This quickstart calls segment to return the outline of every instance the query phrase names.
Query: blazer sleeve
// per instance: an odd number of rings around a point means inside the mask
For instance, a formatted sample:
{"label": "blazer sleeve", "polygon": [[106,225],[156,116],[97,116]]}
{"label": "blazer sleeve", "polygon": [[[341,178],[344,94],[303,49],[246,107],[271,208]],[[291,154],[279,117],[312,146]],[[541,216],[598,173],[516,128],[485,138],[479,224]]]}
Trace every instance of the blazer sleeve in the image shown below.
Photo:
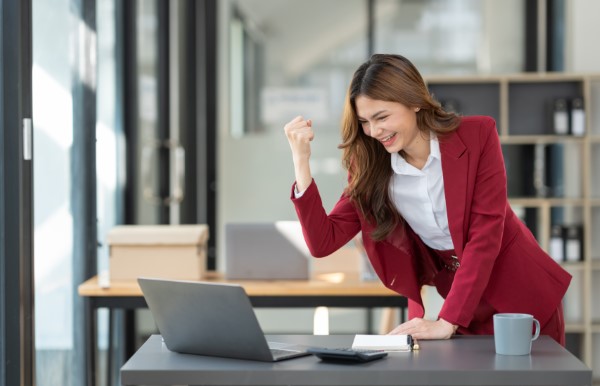
{"label": "blazer sleeve", "polygon": [[479,148],[474,146],[469,149],[470,162],[476,162],[475,180],[470,205],[467,209],[470,213],[460,268],[456,272],[452,286],[440,311],[439,317],[454,324],[467,327],[473,318],[476,309],[488,284],[495,261],[499,254],[502,240],[507,203],[506,171],[495,123],[491,118],[482,123],[479,132]]}
{"label": "blazer sleeve", "polygon": [[295,198],[294,192],[295,184],[292,186],[291,199],[295,207],[296,212],[302,227],[303,234],[308,247],[311,253],[315,257],[322,257],[327,256],[343,246],[348,242],[357,234],[360,229],[360,220],[354,206],[346,195],[342,195],[331,212],[327,214],[323,206],[321,198],[314,179],[301,197]]}

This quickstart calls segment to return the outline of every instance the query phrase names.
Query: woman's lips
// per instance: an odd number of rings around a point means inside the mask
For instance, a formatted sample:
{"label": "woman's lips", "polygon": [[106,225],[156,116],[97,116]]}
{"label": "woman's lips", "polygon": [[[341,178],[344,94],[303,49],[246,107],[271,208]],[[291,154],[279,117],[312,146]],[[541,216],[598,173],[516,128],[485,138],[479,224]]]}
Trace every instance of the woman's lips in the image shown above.
{"label": "woman's lips", "polygon": [[391,135],[384,138],[380,139],[380,141],[383,145],[387,147],[393,143],[397,134],[398,133],[393,133],[395,134],[391,134]]}

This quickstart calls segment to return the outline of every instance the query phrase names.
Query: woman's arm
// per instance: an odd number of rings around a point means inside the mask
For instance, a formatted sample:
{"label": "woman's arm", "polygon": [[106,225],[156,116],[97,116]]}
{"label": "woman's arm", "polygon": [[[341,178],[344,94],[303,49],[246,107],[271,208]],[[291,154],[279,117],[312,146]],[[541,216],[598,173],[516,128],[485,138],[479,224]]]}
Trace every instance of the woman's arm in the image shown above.
{"label": "woman's arm", "polygon": [[296,212],[302,227],[305,240],[312,255],[316,257],[324,257],[334,252],[352,239],[361,230],[361,224],[356,210],[347,196],[343,195],[336,204],[331,212],[327,214],[323,206],[319,192],[315,182],[311,180],[311,183],[300,198],[295,198],[293,188],[291,198],[295,206]]}
{"label": "woman's arm", "polygon": [[491,118],[482,122],[478,132],[481,145],[477,148],[472,148],[469,155],[476,164],[475,178],[472,193],[472,199],[467,203],[469,212],[466,240],[461,258],[461,266],[456,272],[452,286],[447,296],[439,315],[443,319],[453,324],[468,326],[487,286],[495,261],[499,254],[503,236],[507,204],[507,191],[505,167],[500,143],[495,124]]}
{"label": "woman's arm", "polygon": [[296,181],[296,187],[298,192],[302,192],[308,188],[312,180],[309,162],[311,152],[310,143],[314,137],[314,133],[312,129],[312,120],[304,120],[302,116],[298,116],[284,126],[284,130],[291,148],[292,152]]}
{"label": "woman's arm", "polygon": [[[312,178],[309,163],[311,152],[310,143],[314,137],[311,120],[304,120],[300,115],[285,125],[284,130],[292,151],[296,181],[291,197],[295,206],[302,227],[305,240],[313,256],[318,257],[326,256],[334,252],[353,238],[360,229],[360,221],[353,206],[346,197],[342,196],[329,215],[325,211],[317,188]],[[303,192],[302,196],[297,198],[294,192]]]}

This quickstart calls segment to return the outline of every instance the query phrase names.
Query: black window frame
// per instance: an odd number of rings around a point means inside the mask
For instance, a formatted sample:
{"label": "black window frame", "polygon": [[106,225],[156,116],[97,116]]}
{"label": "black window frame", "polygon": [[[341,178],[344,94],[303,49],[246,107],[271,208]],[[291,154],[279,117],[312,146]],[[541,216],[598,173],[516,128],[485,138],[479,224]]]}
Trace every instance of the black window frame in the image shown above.
{"label": "black window frame", "polygon": [[32,53],[31,0],[3,0],[0,4],[0,156],[0,240],[0,386],[17,385],[33,385],[35,380],[34,308],[33,255],[33,168],[31,157],[25,158],[24,140],[27,140],[27,154],[32,155],[33,129],[24,134],[24,120],[32,118]]}

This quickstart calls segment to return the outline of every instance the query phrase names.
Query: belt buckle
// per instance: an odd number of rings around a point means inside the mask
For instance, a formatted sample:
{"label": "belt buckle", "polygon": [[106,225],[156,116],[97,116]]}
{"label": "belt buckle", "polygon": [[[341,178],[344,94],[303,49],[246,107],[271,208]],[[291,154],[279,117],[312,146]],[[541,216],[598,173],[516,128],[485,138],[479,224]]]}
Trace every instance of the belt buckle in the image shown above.
{"label": "belt buckle", "polygon": [[448,270],[454,272],[458,271],[457,270],[460,266],[460,262],[458,261],[458,257],[454,255],[452,255],[451,257],[452,259],[452,263],[451,261],[450,265],[445,265]]}

